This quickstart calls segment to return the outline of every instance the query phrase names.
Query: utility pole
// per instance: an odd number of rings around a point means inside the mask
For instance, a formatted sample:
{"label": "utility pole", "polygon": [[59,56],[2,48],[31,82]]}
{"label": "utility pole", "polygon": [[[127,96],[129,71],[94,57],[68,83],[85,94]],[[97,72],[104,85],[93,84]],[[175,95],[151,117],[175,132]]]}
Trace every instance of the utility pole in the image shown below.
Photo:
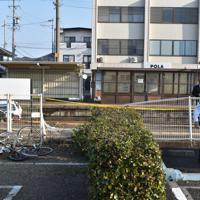
{"label": "utility pole", "polygon": [[59,62],[60,60],[60,0],[56,0],[55,7],[56,5],[56,51],[55,53],[56,57],[56,61]]}
{"label": "utility pole", "polygon": [[16,11],[15,0],[13,0],[12,11],[13,11],[12,22],[12,60],[16,59],[15,58],[15,53],[16,49],[15,38],[16,24],[15,9]]}
{"label": "utility pole", "polygon": [[19,24],[19,17],[16,16],[16,10],[18,6],[16,6],[15,1],[17,0],[12,0],[13,2],[12,6],[9,7],[12,8],[12,57],[13,61],[15,59],[16,45],[16,40],[15,36],[17,28],[17,27]]}

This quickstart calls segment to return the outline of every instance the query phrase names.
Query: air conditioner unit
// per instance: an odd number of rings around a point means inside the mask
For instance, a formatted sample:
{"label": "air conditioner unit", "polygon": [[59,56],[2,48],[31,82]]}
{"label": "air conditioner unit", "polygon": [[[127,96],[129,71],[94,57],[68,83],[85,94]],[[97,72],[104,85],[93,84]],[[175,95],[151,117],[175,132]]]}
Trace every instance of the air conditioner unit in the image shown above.
{"label": "air conditioner unit", "polygon": [[103,57],[98,57],[97,59],[97,63],[103,63]]}
{"label": "air conditioner unit", "polygon": [[138,57],[129,57],[129,62],[132,63],[138,63]]}

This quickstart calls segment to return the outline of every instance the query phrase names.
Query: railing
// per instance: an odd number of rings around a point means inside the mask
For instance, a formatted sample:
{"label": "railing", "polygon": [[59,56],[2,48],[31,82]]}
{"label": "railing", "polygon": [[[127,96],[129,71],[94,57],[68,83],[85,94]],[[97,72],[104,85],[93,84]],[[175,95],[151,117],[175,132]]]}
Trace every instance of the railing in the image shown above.
{"label": "railing", "polygon": [[[140,114],[143,119],[146,128],[150,130],[153,134],[156,140],[160,140],[164,141],[171,140],[177,141],[184,140],[193,141],[200,140],[200,129],[194,127],[194,122],[193,118],[194,112],[197,102],[200,98],[188,97],[183,98],[165,99],[161,100],[142,102],[135,103],[124,105],[134,107]],[[44,121],[43,110],[42,95],[30,95],[30,98],[25,100],[17,100],[13,99],[11,95],[0,95],[0,107],[1,107],[2,101],[6,102],[6,108],[1,108],[0,117],[0,133],[6,131],[16,131],[25,126],[34,126],[39,128],[44,133],[49,132],[65,132],[69,131],[68,129],[52,127]],[[21,115],[20,112],[16,113],[13,112],[13,102],[18,102],[22,110]],[[200,103],[199,108],[200,110]]]}
{"label": "railing", "polygon": [[200,100],[199,98],[189,97],[183,97],[185,98],[180,98],[168,99],[152,101],[142,102],[127,104],[127,106],[133,106],[139,112],[143,119],[146,128],[150,130],[153,134],[156,140],[188,140],[192,141],[196,140],[200,140],[200,129],[194,127],[194,123],[193,116],[197,100]]}

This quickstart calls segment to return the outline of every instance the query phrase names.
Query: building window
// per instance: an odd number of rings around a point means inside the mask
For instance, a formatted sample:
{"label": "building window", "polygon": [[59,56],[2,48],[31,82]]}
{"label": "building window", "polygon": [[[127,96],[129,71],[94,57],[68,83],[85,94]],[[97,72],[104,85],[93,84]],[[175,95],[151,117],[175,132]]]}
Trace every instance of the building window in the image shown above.
{"label": "building window", "polygon": [[103,82],[103,92],[108,93],[115,93],[116,91],[116,83],[117,73],[115,72],[106,72],[104,73]]}
{"label": "building window", "polygon": [[137,93],[144,93],[145,87],[145,74],[143,73],[134,73],[134,80],[133,78],[134,82],[133,86],[134,88],[134,92]]}
{"label": "building window", "polygon": [[122,14],[121,18],[121,22],[128,23],[144,23],[144,8],[140,7],[122,7],[121,10],[121,14]]}
{"label": "building window", "polygon": [[83,58],[83,63],[85,64],[86,68],[86,69],[90,69],[91,59],[91,55],[84,55]]}
{"label": "building window", "polygon": [[136,55],[141,56],[143,55],[144,47],[144,41],[142,40],[114,40],[110,39],[105,40],[99,39],[98,42],[98,55],[122,55],[126,56]]}
{"label": "building window", "polygon": [[120,8],[118,7],[110,7],[109,10],[109,22],[113,23],[117,23],[120,22]]}
{"label": "building window", "polygon": [[174,55],[177,56],[184,56],[185,54],[185,41],[174,41]]}
{"label": "building window", "polygon": [[87,44],[87,48],[91,48],[91,37],[84,37],[83,41],[85,41],[83,42]]}
{"label": "building window", "polygon": [[109,49],[109,41],[108,40],[100,39],[98,41],[98,54],[101,55],[108,55]]}
{"label": "building window", "polygon": [[63,55],[63,62],[67,63],[71,62],[75,62],[75,56],[73,55]]}
{"label": "building window", "polygon": [[183,94],[181,95],[186,94],[189,92],[187,90],[188,86],[187,73],[180,73],[179,76],[180,76],[179,79],[180,79],[179,84],[179,94]]}
{"label": "building window", "polygon": [[174,94],[178,94],[179,92],[179,88],[178,90],[179,86],[179,73],[177,72],[178,73],[174,73]]}
{"label": "building window", "polygon": [[172,56],[172,41],[161,41],[161,55],[168,56]]}
{"label": "building window", "polygon": [[163,22],[168,23],[172,23],[173,19],[173,9],[171,8],[163,8],[163,14],[162,18]]}
{"label": "building window", "polygon": [[72,43],[76,42],[76,38],[74,37],[70,37],[66,36],[64,37],[64,41],[66,44],[67,48],[71,48],[71,43]]}
{"label": "building window", "polygon": [[144,7],[99,7],[98,10],[98,22],[101,23],[144,23]]}
{"label": "building window", "polygon": [[99,18],[98,16],[99,22],[104,22],[119,23],[120,21],[120,7],[99,7],[98,12]]}
{"label": "building window", "polygon": [[160,41],[150,41],[150,55],[160,55],[161,50],[160,52],[161,47],[160,49],[161,45],[160,47]]}
{"label": "building window", "polygon": [[111,55],[120,55],[120,40],[109,40],[109,50],[108,54]]}
{"label": "building window", "polygon": [[148,94],[152,94],[160,92],[159,91],[159,74],[157,73],[147,73],[146,76],[146,89]]}
{"label": "building window", "polygon": [[130,72],[118,72],[118,93],[130,93]]}
{"label": "building window", "polygon": [[151,23],[169,23],[186,24],[198,24],[198,9],[196,8],[168,8],[152,7],[151,10]]}
{"label": "building window", "polygon": [[197,56],[197,41],[180,41],[162,40],[151,40],[150,43],[150,55],[153,56],[192,56]]}
{"label": "building window", "polygon": [[190,56],[196,56],[197,54],[197,42],[195,41],[185,41],[185,55]]}
{"label": "building window", "polygon": [[196,8],[175,8],[174,11],[174,23],[181,23],[185,24],[183,23],[192,24],[197,24],[198,22],[198,9]]}
{"label": "building window", "polygon": [[173,81],[173,73],[171,73],[165,72],[167,73],[163,73],[163,90],[164,94],[173,94],[173,84],[174,86]]}

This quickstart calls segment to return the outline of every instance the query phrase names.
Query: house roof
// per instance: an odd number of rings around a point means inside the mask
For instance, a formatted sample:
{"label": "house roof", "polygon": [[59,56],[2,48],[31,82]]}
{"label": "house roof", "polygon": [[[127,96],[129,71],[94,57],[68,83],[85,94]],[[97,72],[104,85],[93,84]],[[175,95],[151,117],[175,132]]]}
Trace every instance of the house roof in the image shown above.
{"label": "house roof", "polygon": [[10,57],[12,57],[12,53],[9,51],[5,49],[0,47],[0,55]]}
{"label": "house roof", "polygon": [[53,53],[50,53],[48,54],[34,59],[34,61],[53,61],[51,62],[55,61],[55,58]]}

